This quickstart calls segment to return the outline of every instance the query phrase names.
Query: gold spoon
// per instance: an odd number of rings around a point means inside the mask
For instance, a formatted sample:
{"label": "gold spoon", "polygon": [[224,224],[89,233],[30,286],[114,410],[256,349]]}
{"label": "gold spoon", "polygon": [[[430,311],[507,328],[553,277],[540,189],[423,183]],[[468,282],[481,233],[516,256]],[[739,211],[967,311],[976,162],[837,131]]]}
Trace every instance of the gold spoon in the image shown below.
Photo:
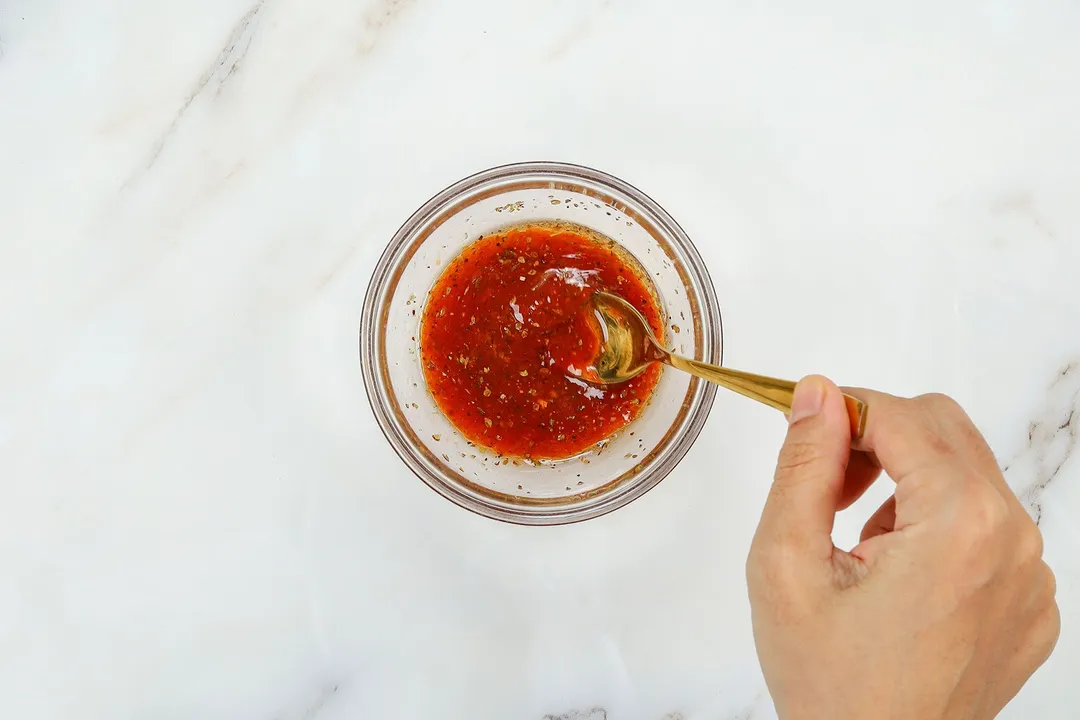
{"label": "gold spoon", "polygon": [[[789,415],[796,383],[785,380],[728,369],[689,359],[668,351],[660,345],[644,317],[632,305],[622,298],[605,292],[596,292],[592,298],[593,307],[602,332],[600,349],[591,368],[582,376],[586,379],[605,384],[623,382],[642,372],[653,362],[660,362],[778,409]],[[867,407],[860,399],[844,394],[853,439],[861,438],[865,427]]]}

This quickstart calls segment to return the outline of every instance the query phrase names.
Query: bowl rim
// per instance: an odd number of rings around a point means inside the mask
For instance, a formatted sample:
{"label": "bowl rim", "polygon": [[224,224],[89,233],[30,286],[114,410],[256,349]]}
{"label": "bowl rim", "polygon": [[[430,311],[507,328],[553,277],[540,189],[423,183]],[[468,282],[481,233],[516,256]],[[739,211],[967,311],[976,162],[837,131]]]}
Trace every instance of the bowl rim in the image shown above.
{"label": "bowl rim", "polygon": [[[378,355],[381,346],[379,326],[389,281],[410,256],[418,232],[440,213],[492,182],[536,175],[559,176],[569,182],[597,185],[623,195],[652,217],[647,218],[684,257],[683,271],[692,278],[700,312],[704,339],[702,345],[706,361],[722,365],[723,343],[722,315],[712,279],[695,245],[674,218],[648,195],[632,185],[608,173],[583,165],[551,161],[531,161],[505,164],[484,169],[455,182],[436,193],[411,214],[393,235],[377,262],[365,292],[359,327],[359,357],[367,399],[383,435],[404,464],[431,489],[460,507],[488,518],[512,524],[537,526],[570,524],[602,516],[638,499],[668,476],[685,456],[701,432],[714,402],[716,386],[693,378],[686,395],[693,407],[657,464],[622,483],[618,492],[608,492],[596,502],[583,506],[552,504],[505,507],[485,502],[431,472],[417,456],[417,451],[398,430],[390,409],[380,398],[384,377]],[[636,216],[635,208],[619,208]]]}

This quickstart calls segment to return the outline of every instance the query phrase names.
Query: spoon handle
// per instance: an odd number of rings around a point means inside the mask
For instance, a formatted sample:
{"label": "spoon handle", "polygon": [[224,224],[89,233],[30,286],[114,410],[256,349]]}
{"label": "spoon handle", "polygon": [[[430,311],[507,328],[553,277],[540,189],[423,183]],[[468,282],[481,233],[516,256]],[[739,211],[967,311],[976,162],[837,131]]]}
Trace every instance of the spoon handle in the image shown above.
{"label": "spoon handle", "polygon": [[[665,360],[674,367],[780,410],[786,415],[790,414],[792,400],[796,383],[789,381],[715,366],[668,353]],[[860,400],[845,393],[844,397],[850,422],[852,440],[861,438],[865,429],[867,406]]]}

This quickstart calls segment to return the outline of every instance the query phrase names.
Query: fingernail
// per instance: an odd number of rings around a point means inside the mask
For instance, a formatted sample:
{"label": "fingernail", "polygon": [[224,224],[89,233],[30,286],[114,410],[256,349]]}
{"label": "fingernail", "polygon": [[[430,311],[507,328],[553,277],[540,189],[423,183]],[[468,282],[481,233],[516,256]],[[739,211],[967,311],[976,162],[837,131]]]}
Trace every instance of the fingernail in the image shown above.
{"label": "fingernail", "polygon": [[804,379],[797,384],[792,401],[792,407],[789,419],[789,425],[818,414],[822,411],[825,394],[825,386],[820,378],[812,376]]}

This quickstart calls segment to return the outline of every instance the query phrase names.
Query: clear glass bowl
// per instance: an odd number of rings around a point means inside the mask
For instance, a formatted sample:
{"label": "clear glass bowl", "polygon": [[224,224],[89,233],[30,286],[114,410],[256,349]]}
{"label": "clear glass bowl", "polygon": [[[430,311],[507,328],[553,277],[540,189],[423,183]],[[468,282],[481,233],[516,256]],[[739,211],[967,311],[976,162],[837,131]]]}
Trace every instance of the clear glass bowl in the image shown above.
{"label": "clear glass bowl", "polygon": [[722,359],[721,315],[708,271],[686,233],[657,203],[631,185],[600,171],[568,164],[535,161],[488,169],[453,184],[420,207],[395,234],[376,267],[365,298],[360,329],[360,358],[367,394],[376,417],[391,446],[413,472],[441,495],[465,508],[494,519],[528,525],[562,524],[593,518],[632,502],[660,482],[678,464],[699,434],[713,403],[715,387],[667,367],[647,406],[636,420],[593,451],[571,459],[533,464],[500,458],[471,446],[439,411],[425,385],[418,345],[420,323],[429,290],[452,259],[474,239],[506,227],[543,220],[569,221],[590,228],[616,241],[636,257],[651,278],[666,314],[666,345],[685,355],[719,365]]}

